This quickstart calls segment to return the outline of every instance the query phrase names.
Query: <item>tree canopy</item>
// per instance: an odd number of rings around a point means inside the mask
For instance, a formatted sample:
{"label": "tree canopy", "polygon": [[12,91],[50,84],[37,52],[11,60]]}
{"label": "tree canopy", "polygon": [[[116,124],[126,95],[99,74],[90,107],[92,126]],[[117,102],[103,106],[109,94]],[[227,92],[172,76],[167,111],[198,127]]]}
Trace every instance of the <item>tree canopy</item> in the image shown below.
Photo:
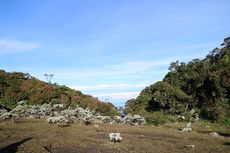
{"label": "tree canopy", "polygon": [[205,59],[195,59],[187,63],[177,61],[171,63],[169,67],[169,72],[165,76],[163,80],[156,83],[145,88],[136,99],[129,100],[126,104],[126,111],[132,113],[140,113],[144,111],[146,112],[161,111],[168,114],[180,114],[185,112],[190,109],[194,108],[199,112],[200,116],[206,119],[212,120],[216,120],[220,119],[224,117],[230,117],[230,37],[224,39],[224,43],[221,44],[222,47],[213,49],[206,57]]}

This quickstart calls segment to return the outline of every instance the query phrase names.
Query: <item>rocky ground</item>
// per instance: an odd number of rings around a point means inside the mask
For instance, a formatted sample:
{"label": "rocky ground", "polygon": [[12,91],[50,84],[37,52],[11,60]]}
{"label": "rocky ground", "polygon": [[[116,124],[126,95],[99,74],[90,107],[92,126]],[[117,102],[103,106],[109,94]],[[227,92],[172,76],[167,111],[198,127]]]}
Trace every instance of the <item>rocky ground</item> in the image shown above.
{"label": "rocky ground", "polygon": [[27,118],[28,119],[46,119],[49,123],[53,124],[57,124],[60,126],[70,125],[71,123],[78,122],[84,122],[85,124],[96,123],[122,124],[137,125],[141,125],[145,124],[145,118],[139,115],[127,115],[124,117],[117,116],[111,117],[107,116],[103,116],[92,111],[86,108],[86,109],[77,106],[76,108],[69,108],[71,107],[66,108],[61,104],[53,104],[49,103],[49,104],[46,103],[42,105],[28,105],[27,106],[26,101],[20,101],[14,109],[10,110],[8,110],[2,107],[0,107],[0,119],[6,120],[13,119]]}
{"label": "rocky ground", "polygon": [[[101,123],[86,125],[83,123],[72,123],[71,126],[65,127],[59,127],[55,124],[50,124],[43,119],[15,119],[14,123],[9,120],[0,120],[0,153],[8,152],[12,153],[17,152],[28,152],[42,153],[40,152],[49,153],[49,152],[56,153],[123,153],[164,153],[168,152],[173,153],[183,152],[200,153],[215,153],[219,152],[224,153],[228,153],[230,149],[230,131],[229,127],[221,127],[218,125],[203,123],[197,123],[193,125],[193,130],[190,132],[181,132],[178,128],[185,126],[187,123],[175,123],[161,127],[143,126],[134,126],[118,124],[109,124]],[[123,139],[120,143],[109,142],[109,132],[120,132]],[[210,135],[210,131],[217,131],[221,135]]]}
{"label": "rocky ground", "polygon": [[184,116],[178,116],[178,122],[169,124],[159,127],[149,126],[145,125],[145,119],[139,115],[128,115],[122,118],[118,116],[111,117],[107,116],[102,116],[88,109],[84,109],[80,107],[72,108],[64,108],[64,106],[60,104],[27,105],[25,101],[21,101],[14,109],[10,110],[4,107],[0,107],[0,153],[9,152],[9,153],[20,152],[31,152],[70,153],[74,152],[81,153],[151,153],[164,153],[168,152],[172,153],[183,152],[212,153],[220,152],[227,153],[230,149],[230,127],[213,124],[204,121],[200,121],[194,110],[190,110],[191,118],[186,122]]}

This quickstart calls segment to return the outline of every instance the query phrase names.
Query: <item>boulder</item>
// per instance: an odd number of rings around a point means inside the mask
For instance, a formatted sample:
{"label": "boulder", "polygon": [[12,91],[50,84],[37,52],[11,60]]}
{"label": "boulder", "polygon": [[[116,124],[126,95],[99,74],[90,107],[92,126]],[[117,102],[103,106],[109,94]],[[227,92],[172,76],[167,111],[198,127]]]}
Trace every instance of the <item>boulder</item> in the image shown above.
{"label": "boulder", "polygon": [[9,119],[13,117],[13,114],[9,112],[6,112],[2,114],[1,117],[1,118],[5,120]]}
{"label": "boulder", "polygon": [[187,123],[186,127],[189,128],[191,127],[192,123],[190,122],[188,123]]}
{"label": "boulder", "polygon": [[47,120],[48,122],[53,124],[62,123],[69,123],[71,122],[67,119],[66,118],[65,116],[59,116],[55,117],[51,117],[47,118]]}
{"label": "boulder", "polygon": [[191,111],[190,109],[190,114],[193,115],[195,114],[195,110],[193,108]]}
{"label": "boulder", "polygon": [[112,142],[121,142],[122,141],[122,137],[121,137],[120,133],[110,133],[109,136],[109,140]]}
{"label": "boulder", "polygon": [[53,106],[53,110],[60,110],[64,109],[64,105],[62,104],[53,104],[52,108]]}
{"label": "boulder", "polygon": [[136,125],[144,125],[145,123],[145,118],[139,115],[134,115],[133,119],[133,123]]}
{"label": "boulder", "polygon": [[119,124],[122,124],[123,122],[123,118],[120,116],[114,116],[114,121]]}
{"label": "boulder", "polygon": [[184,121],[185,119],[185,117],[181,115],[178,115],[177,118],[178,121]]}
{"label": "boulder", "polygon": [[16,104],[19,105],[26,105],[27,103],[27,101],[25,100],[21,100],[23,101],[20,101]]}
{"label": "boulder", "polygon": [[187,145],[184,147],[189,148],[195,148],[195,145]]}
{"label": "boulder", "polygon": [[5,113],[8,112],[8,111],[4,109],[0,109],[0,116]]}
{"label": "boulder", "polygon": [[145,124],[145,118],[139,115],[134,115],[134,116],[127,114],[129,115],[126,115],[123,119],[125,124],[136,125],[141,125]]}
{"label": "boulder", "polygon": [[216,137],[220,136],[220,134],[216,132],[211,132],[210,135]]}
{"label": "boulder", "polygon": [[102,122],[105,123],[110,123],[112,121],[111,117],[107,116],[103,116],[102,118]]}
{"label": "boulder", "polygon": [[184,132],[191,132],[192,130],[192,128],[190,127],[184,127],[186,128],[182,128],[181,131]]}

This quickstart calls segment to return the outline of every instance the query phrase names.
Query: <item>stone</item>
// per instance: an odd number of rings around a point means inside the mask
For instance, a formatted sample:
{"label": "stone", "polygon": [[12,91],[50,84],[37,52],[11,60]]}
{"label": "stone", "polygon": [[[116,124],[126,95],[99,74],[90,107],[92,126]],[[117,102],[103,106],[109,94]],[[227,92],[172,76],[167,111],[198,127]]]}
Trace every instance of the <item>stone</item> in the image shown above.
{"label": "stone", "polygon": [[3,114],[2,113],[1,118],[5,120],[9,119],[14,115],[12,113],[8,112],[7,112]]}
{"label": "stone", "polygon": [[193,108],[191,111],[190,109],[190,113],[192,116],[195,112],[195,110]]}
{"label": "stone", "polygon": [[27,103],[27,101],[25,100],[21,100],[23,101],[20,101],[16,104],[19,105],[26,105]]}
{"label": "stone", "polygon": [[103,116],[102,118],[102,122],[105,123],[110,123],[112,121],[111,117],[107,116]]}
{"label": "stone", "polygon": [[114,116],[114,121],[119,124],[122,124],[123,122],[123,120],[121,116]]}
{"label": "stone", "polygon": [[121,142],[122,141],[122,137],[121,137],[120,133],[110,133],[109,136],[109,140],[112,142]]}
{"label": "stone", "polygon": [[5,113],[8,112],[8,111],[4,109],[0,109],[0,116]]}
{"label": "stone", "polygon": [[136,125],[141,125],[145,124],[145,118],[139,115],[134,115],[134,116],[127,114],[129,115],[126,115],[123,119],[123,120],[125,124]]}
{"label": "stone", "polygon": [[60,110],[64,108],[64,105],[62,104],[53,104],[53,106],[52,106],[54,110]]}
{"label": "stone", "polygon": [[185,119],[185,117],[181,115],[178,115],[177,118],[178,121],[184,121]]}
{"label": "stone", "polygon": [[57,123],[58,127],[66,127],[71,126],[69,125],[71,124],[67,123],[63,122],[65,123]]}
{"label": "stone", "polygon": [[188,123],[187,123],[186,127],[189,128],[191,127],[192,123],[190,122]]}
{"label": "stone", "polygon": [[51,117],[47,118],[47,120],[48,122],[53,124],[62,123],[69,123],[69,120],[67,119],[63,116],[58,116],[56,117]]}
{"label": "stone", "polygon": [[211,132],[210,135],[216,137],[220,136],[220,134],[216,132]]}
{"label": "stone", "polygon": [[184,147],[189,148],[195,148],[195,145],[187,145]]}
{"label": "stone", "polygon": [[192,130],[192,128],[190,127],[186,127],[181,130],[183,132],[191,132]]}

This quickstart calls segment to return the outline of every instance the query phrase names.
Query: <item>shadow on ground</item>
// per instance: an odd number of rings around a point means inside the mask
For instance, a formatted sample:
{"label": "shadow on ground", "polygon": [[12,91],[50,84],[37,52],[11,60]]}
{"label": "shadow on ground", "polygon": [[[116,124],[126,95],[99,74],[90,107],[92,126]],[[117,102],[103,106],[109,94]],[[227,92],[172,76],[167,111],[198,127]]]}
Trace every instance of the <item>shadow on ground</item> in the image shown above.
{"label": "shadow on ground", "polygon": [[230,133],[219,132],[221,133],[218,133],[222,136],[226,137],[230,137]]}
{"label": "shadow on ground", "polygon": [[5,147],[0,149],[0,153],[16,153],[18,149],[19,146],[25,142],[33,138],[26,138],[22,140],[15,143],[9,145]]}
{"label": "shadow on ground", "polygon": [[225,144],[223,145],[230,146],[230,142],[226,142],[222,144]]}

